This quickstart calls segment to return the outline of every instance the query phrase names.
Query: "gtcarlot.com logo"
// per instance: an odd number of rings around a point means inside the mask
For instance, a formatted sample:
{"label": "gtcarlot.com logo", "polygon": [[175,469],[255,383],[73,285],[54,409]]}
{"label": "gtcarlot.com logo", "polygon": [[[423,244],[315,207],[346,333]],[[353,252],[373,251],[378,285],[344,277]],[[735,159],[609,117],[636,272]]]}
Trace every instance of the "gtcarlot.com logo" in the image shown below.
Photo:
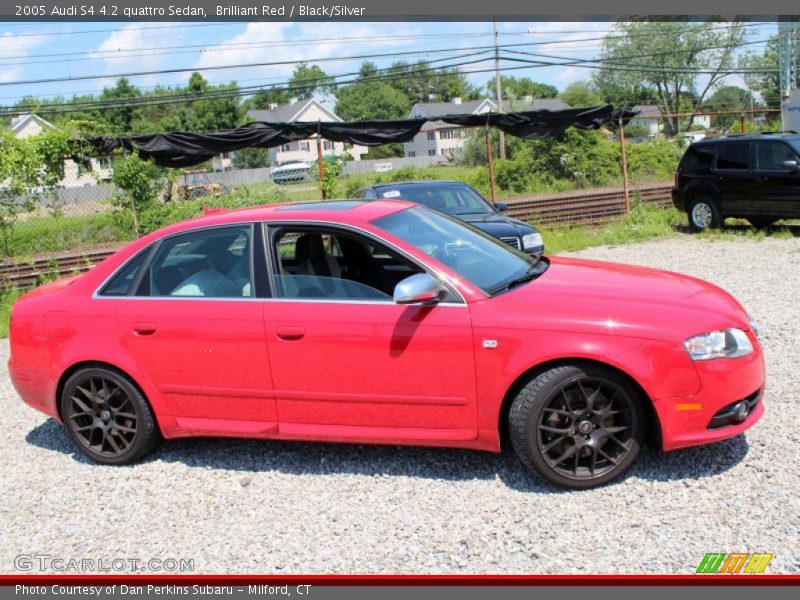
{"label": "gtcarlot.com logo", "polygon": [[154,572],[165,573],[188,572],[194,571],[194,559],[174,558],[154,558],[146,559],[127,557],[113,557],[91,558],[87,557],[75,558],[58,557],[44,554],[20,554],[15,557],[14,566],[19,571],[30,571],[68,573],[123,572]]}
{"label": "gtcarlot.com logo", "polygon": [[763,574],[773,557],[773,553],[707,553],[702,560],[696,570],[696,574]]}

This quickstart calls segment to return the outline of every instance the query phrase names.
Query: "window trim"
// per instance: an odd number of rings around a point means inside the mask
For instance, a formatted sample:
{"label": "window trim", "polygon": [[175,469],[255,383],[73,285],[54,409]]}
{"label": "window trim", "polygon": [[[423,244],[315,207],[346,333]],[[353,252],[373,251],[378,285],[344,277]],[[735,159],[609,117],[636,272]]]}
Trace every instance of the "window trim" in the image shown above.
{"label": "window trim", "polygon": [[[259,296],[255,283],[255,257],[254,253],[255,229],[259,222],[249,221],[209,225],[173,232],[155,241],[145,248],[136,253],[116,269],[96,288],[91,297],[98,300],[144,300],[154,301],[158,300],[179,301],[210,301],[214,302],[229,301],[239,302],[264,300],[267,296]],[[149,269],[158,250],[165,241],[178,236],[222,228],[243,227],[249,227],[251,239],[249,256],[250,264],[250,282],[253,295],[249,297],[216,297],[194,296],[162,296],[136,295],[144,275]],[[124,296],[110,296],[100,294],[101,290],[122,270],[142,252],[149,252],[139,272]],[[269,292],[269,283],[265,292]]]}
{"label": "window trim", "polygon": [[367,238],[379,245],[386,247],[434,278],[456,298],[456,302],[440,302],[436,306],[444,306],[467,307],[467,303],[460,291],[446,281],[437,273],[403,250],[387,240],[383,239],[364,229],[346,224],[312,220],[293,221],[289,220],[263,221],[262,225],[265,229],[264,237],[266,247],[268,276],[271,294],[264,299],[275,302],[324,303],[347,304],[375,304],[384,306],[391,305],[397,305],[392,301],[358,300],[327,298],[280,298],[274,295],[275,286],[274,281],[277,256],[272,251],[274,245],[274,236],[287,228],[317,230],[321,228],[338,229],[349,234]]}

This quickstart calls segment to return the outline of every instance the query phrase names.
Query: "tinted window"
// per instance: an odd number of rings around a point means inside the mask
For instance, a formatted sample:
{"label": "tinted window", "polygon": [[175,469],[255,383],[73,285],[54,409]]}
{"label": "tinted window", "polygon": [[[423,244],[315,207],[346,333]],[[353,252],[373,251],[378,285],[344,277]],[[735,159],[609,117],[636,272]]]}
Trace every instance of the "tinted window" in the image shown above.
{"label": "tinted window", "polygon": [[749,143],[727,143],[720,144],[717,155],[717,169],[730,170],[748,170],[748,165]]}
{"label": "tinted window", "polygon": [[384,247],[372,241],[353,234],[319,228],[298,230],[284,229],[275,235],[273,255],[276,263],[275,288],[276,297],[332,300],[391,301],[394,288],[399,281],[420,271],[418,267]]}
{"label": "tinted window", "polygon": [[427,187],[423,185],[403,187],[402,186],[394,187],[388,186],[381,189],[380,194],[382,198],[395,198],[399,197],[419,203],[439,211],[454,215],[479,214],[487,214],[493,212],[491,206],[478,194],[468,186],[457,184],[442,184]]}
{"label": "tinted window", "polygon": [[250,260],[251,226],[243,226],[215,228],[173,236],[164,240],[156,253],[136,294],[153,296],[228,298],[253,296],[252,288]]}
{"label": "tinted window", "polygon": [[697,146],[692,144],[687,150],[681,162],[680,169],[684,171],[705,170],[710,168],[714,159],[714,148],[708,145]]}
{"label": "tinted window", "polygon": [[797,160],[796,156],[789,146],[781,142],[760,142],[756,144],[756,168],[764,170],[786,170],[782,163],[785,161]]}
{"label": "tinted window", "polygon": [[120,270],[116,274],[103,289],[99,294],[106,296],[123,296],[127,294],[131,284],[138,273],[148,254],[148,250],[144,250],[139,253]]}

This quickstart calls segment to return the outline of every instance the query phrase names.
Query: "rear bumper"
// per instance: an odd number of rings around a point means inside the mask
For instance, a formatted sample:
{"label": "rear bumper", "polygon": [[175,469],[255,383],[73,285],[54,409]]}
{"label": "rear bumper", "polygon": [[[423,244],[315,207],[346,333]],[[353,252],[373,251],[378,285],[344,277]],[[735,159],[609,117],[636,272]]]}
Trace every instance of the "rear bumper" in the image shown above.
{"label": "rear bumper", "polygon": [[[757,422],[764,412],[765,369],[761,351],[753,335],[748,333],[754,342],[755,352],[748,357],[697,362],[695,364],[701,384],[701,390],[694,395],[660,399],[653,403],[661,425],[662,445],[664,452],[718,441],[739,435]],[[715,417],[729,409],[731,405],[742,401],[748,401],[750,409],[746,417],[740,422],[732,420],[728,423],[720,423],[720,419]]]}
{"label": "rear bumper", "polygon": [[680,211],[685,211],[684,195],[679,188],[671,188],[671,194],[673,205]]}

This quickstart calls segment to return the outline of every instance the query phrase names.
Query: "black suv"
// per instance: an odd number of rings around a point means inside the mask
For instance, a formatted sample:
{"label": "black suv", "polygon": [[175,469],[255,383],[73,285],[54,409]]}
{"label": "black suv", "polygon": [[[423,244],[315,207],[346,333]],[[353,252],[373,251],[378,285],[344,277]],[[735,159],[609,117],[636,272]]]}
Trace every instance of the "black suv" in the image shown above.
{"label": "black suv", "polygon": [[767,226],[780,219],[800,217],[800,135],[783,133],[762,133],[758,134],[732,135],[715,139],[698,141],[690,145],[680,162],[672,191],[673,203],[678,210],[687,212],[691,229],[697,231],[720,226],[726,217],[744,217],[757,227]]}
{"label": "black suv", "polygon": [[422,204],[460,219],[522,251],[531,255],[540,255],[544,250],[542,236],[538,230],[522,221],[500,214],[507,210],[507,205],[499,202],[493,206],[469,185],[460,182],[440,180],[420,180],[420,181],[379,184],[359,190],[354,197],[366,200],[400,198]]}

